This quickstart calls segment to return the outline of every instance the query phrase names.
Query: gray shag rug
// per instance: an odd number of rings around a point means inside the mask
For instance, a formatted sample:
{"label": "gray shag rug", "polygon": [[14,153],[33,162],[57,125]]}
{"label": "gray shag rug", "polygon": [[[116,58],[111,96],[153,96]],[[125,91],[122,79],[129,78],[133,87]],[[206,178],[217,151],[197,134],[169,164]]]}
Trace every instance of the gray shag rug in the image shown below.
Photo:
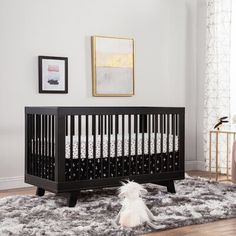
{"label": "gray shag rug", "polygon": [[[117,188],[110,189],[83,191],[79,199],[75,208],[70,208],[66,207],[66,199],[60,196],[56,196],[53,194],[47,194],[43,197],[39,197],[30,195],[26,196],[13,196],[0,199],[0,235],[38,235],[51,235],[55,236],[72,235],[86,236],[95,235],[109,236],[126,235],[138,235],[150,232],[157,231],[145,225],[131,229],[118,227],[114,224],[114,220],[118,213],[121,207],[120,200],[117,196]],[[166,188],[152,184],[144,184],[149,193],[145,197],[145,202],[154,215],[157,216],[157,221],[153,222],[160,230],[195,224],[204,223],[221,219],[236,217],[236,185],[213,182],[200,178],[191,178],[187,176],[185,180],[175,182],[177,194],[170,194],[166,192]]]}

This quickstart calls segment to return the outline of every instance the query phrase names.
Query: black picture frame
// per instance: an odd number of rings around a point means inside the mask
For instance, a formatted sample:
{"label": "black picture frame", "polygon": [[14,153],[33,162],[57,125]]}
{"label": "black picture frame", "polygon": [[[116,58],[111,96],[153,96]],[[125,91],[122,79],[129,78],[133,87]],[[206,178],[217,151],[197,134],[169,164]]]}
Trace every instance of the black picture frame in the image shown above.
{"label": "black picture frame", "polygon": [[[68,93],[68,58],[66,57],[44,56],[38,56],[38,64],[39,86],[39,93]],[[51,60],[51,64],[50,66],[50,62]],[[58,85],[58,90],[57,88]]]}

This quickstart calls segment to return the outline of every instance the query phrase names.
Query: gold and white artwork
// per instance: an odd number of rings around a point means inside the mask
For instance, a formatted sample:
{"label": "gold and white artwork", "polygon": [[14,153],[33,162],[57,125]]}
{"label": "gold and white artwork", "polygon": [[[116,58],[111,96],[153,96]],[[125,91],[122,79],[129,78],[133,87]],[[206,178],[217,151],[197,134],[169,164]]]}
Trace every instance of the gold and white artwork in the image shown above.
{"label": "gold and white artwork", "polygon": [[130,96],[134,95],[134,39],[118,38],[98,36],[92,36],[92,43],[93,51],[92,49],[93,65],[93,96]]}

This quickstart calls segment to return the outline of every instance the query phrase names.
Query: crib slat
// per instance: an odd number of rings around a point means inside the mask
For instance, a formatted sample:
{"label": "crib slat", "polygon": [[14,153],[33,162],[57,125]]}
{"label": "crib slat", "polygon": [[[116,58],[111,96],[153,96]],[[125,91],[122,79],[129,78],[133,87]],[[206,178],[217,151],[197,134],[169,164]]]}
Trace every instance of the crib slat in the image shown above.
{"label": "crib slat", "polygon": [[107,115],[104,115],[104,123],[105,131],[105,135],[107,135]]}
{"label": "crib slat", "polygon": [[169,150],[169,139],[170,125],[170,118],[169,120],[170,117],[168,113],[167,115],[167,136],[166,145],[167,159],[167,171],[169,171],[170,167],[169,169],[170,165]]}
{"label": "crib slat", "polygon": [[176,114],[176,134],[178,138],[178,152],[180,152],[176,155],[175,156],[175,163],[177,163],[175,167],[177,168],[175,169],[179,169],[180,167],[180,158],[179,160],[181,150],[179,149],[181,149],[180,145],[182,144],[182,145],[184,144],[180,143],[180,134],[181,130],[180,129],[179,130],[180,126],[179,114]]}
{"label": "crib slat", "polygon": [[45,116],[46,115],[42,116],[44,115],[39,115],[38,124],[38,130],[39,128],[38,133],[38,142],[39,148],[38,146],[39,150],[38,148],[39,154],[39,160],[38,164],[39,176],[43,178],[44,176],[43,177],[44,165],[44,155],[42,155],[42,148],[41,150],[42,146],[42,138],[43,140],[42,133],[42,120]]}
{"label": "crib slat", "polygon": [[35,148],[34,163],[34,172],[37,177],[38,172],[37,171],[37,156],[38,158],[37,153],[37,149],[38,151],[37,144],[37,123],[36,125],[37,121],[36,116],[38,115],[34,114],[34,134],[35,144]]}
{"label": "crib slat", "polygon": [[72,134],[74,137],[75,133],[75,116],[73,115],[71,115],[71,128]]}
{"label": "crib slat", "polygon": [[48,143],[47,130],[47,115],[45,115],[43,116],[44,130],[44,135],[43,140],[44,138],[44,145],[43,143],[44,149],[44,153],[42,157],[43,161],[42,159],[42,175],[44,179],[45,175],[46,166],[47,156]]}
{"label": "crib slat", "polygon": [[51,166],[52,170],[51,179],[54,180],[55,178],[54,173],[55,175],[55,169],[54,165],[55,159],[55,150],[54,146],[55,142],[55,117],[53,114],[52,119],[52,157]]}
{"label": "crib slat", "polygon": [[129,113],[128,118],[128,127],[129,141],[128,151],[129,161],[129,172],[128,172],[130,176],[131,172],[131,116]]}
{"label": "crib slat", "polygon": [[42,149],[43,149],[42,152],[42,157],[40,161],[41,171],[40,169],[40,174],[43,179],[43,172],[44,164],[43,160],[46,154],[46,148],[47,144],[46,139],[45,122],[45,116],[47,115],[42,115],[42,144],[43,142]]}
{"label": "crib slat", "polygon": [[48,178],[49,177],[50,165],[49,165],[51,157],[51,149],[50,151],[51,147],[51,115],[47,115],[47,120],[48,132],[47,136],[48,146],[48,150],[47,148],[48,152],[46,162],[46,167],[45,178]]}
{"label": "crib slat", "polygon": [[47,146],[45,136],[45,115],[42,115],[41,120],[42,125],[41,129],[42,133],[42,138],[41,136],[42,142],[41,152],[40,157],[41,155],[40,162],[41,169],[40,172],[40,176],[43,177],[43,161],[42,161],[45,156],[46,144]]}
{"label": "crib slat", "polygon": [[137,123],[136,125],[137,121],[136,118],[137,120],[137,114],[135,114],[134,117],[134,128],[133,126],[135,135],[137,132]]}
{"label": "crib slat", "polygon": [[125,123],[124,114],[122,114],[122,176],[124,176],[124,142],[125,140],[124,141],[125,137],[124,135],[125,129]]}
{"label": "crib slat", "polygon": [[34,115],[32,114],[30,115],[31,119],[31,130],[30,128],[31,132],[31,137],[30,142],[32,139],[32,144],[31,157],[30,162],[31,170],[31,174],[35,175],[34,174],[34,170],[33,166],[34,168],[34,164],[33,162],[35,157],[34,154],[35,151],[34,144],[35,146],[34,141]]}
{"label": "crib slat", "polygon": [[117,137],[119,127],[118,124],[119,121],[118,117],[119,119],[118,115],[115,115],[115,158],[114,156],[115,160],[115,177],[117,177],[117,157],[118,159],[117,152],[117,147],[118,143],[117,140],[118,142]]}
{"label": "crib slat", "polygon": [[27,170],[29,174],[31,174],[31,170],[32,156],[32,145],[33,147],[32,138],[32,134],[31,136],[32,132],[31,127],[32,127],[31,122],[32,124],[31,114],[27,114],[27,127],[26,127],[28,134],[27,141],[26,143],[28,148],[27,161]]}
{"label": "crib slat", "polygon": [[34,172],[36,176],[38,174],[37,169],[37,133],[36,118],[36,114],[34,114],[34,133],[35,145],[35,149],[34,164]]}
{"label": "crib slat", "polygon": [[176,135],[178,136],[179,135],[178,128],[178,115],[176,113]]}
{"label": "crib slat", "polygon": [[47,169],[46,167],[47,171],[47,179],[49,179],[50,169],[51,155],[51,143],[52,145],[51,138],[51,117],[53,116],[49,115],[49,142],[48,140],[49,144],[49,151],[47,163]]}
{"label": "crib slat", "polygon": [[116,123],[116,133],[119,134],[119,115],[116,115],[117,122]]}
{"label": "crib slat", "polygon": [[172,140],[173,142],[172,147],[173,155],[172,159],[174,160],[172,161],[173,167],[173,171],[175,171],[175,135],[176,137],[175,132],[176,130],[175,123],[176,125],[175,118],[176,117],[175,114],[172,114],[172,130],[173,140]]}
{"label": "crib slat", "polygon": [[32,170],[34,175],[36,175],[35,163],[36,157],[36,151],[35,136],[36,135],[35,128],[35,114],[32,114],[32,131],[33,145],[33,149],[32,154],[33,152],[32,165]]}
{"label": "crib slat", "polygon": [[160,124],[159,120],[160,118],[158,114],[156,114],[156,126],[155,124],[156,129],[155,127],[157,133],[159,133],[159,129],[160,131],[159,126],[159,122]]}
{"label": "crib slat", "polygon": [[135,135],[136,133],[135,137],[136,135],[135,140],[135,173],[137,176],[138,170],[137,162],[138,154],[138,117],[136,113],[134,119],[134,124],[136,132]]}
{"label": "crib slat", "polygon": [[139,116],[139,131],[142,132],[146,133],[147,131],[147,114],[143,114]]}
{"label": "crib slat", "polygon": [[161,170],[162,172],[163,168],[163,114],[161,114],[160,117],[160,127],[161,139],[161,143],[160,141],[161,145],[160,149],[161,155],[160,162]]}
{"label": "crib slat", "polygon": [[47,144],[48,142],[47,149],[47,154],[45,166],[45,178],[47,178],[49,169],[48,166],[48,165],[50,158],[50,115],[47,115]]}
{"label": "crib slat", "polygon": [[[72,114],[70,117],[70,142],[69,140],[70,148],[70,164],[69,175],[72,179],[72,175],[71,175],[73,172],[73,134],[74,130],[73,132],[74,126],[74,117]],[[72,180],[71,178],[70,180]]]}
{"label": "crib slat", "polygon": [[108,147],[108,179],[110,176],[110,149],[111,135],[111,115],[109,115],[108,118],[108,145],[107,143]]}
{"label": "crib slat", "polygon": [[37,154],[37,158],[36,167],[37,175],[40,176],[40,169],[41,165],[40,160],[41,162],[40,151],[40,140],[39,142],[40,138],[39,140],[40,136],[40,115],[36,115],[36,128],[37,146],[36,150]]}
{"label": "crib slat", "polygon": [[101,135],[100,133],[101,137],[100,150],[100,159],[101,173],[101,178],[103,178],[103,116],[102,114],[100,120],[101,118],[101,131],[100,129]]}
{"label": "crib slat", "polygon": [[88,144],[89,140],[89,131],[88,133],[89,129],[89,126],[88,115],[86,115],[86,179],[88,179],[88,173],[89,165],[88,167],[89,153],[89,142]]}
{"label": "crib slat", "polygon": [[152,133],[156,132],[155,131],[155,127],[154,125],[155,121],[155,117],[153,113],[152,116]]}
{"label": "crib slat", "polygon": [[95,131],[94,122],[95,124],[95,115],[92,115],[92,135],[94,135]]}
{"label": "crib slat", "polygon": [[111,115],[111,121],[110,126],[111,124],[110,130],[111,128],[111,134],[113,134],[113,115]]}
{"label": "crib slat", "polygon": [[43,158],[43,178],[45,178],[46,164],[47,157],[48,153],[48,119],[47,121],[48,116],[46,114],[45,117],[45,143],[46,141],[45,150],[45,154]]}
{"label": "crib slat", "polygon": [[94,131],[93,136],[93,179],[95,179],[96,175],[96,145],[97,147],[96,142],[96,135],[97,137],[96,130],[96,122],[97,118],[96,120],[97,116],[95,115],[93,115],[93,133]]}
{"label": "crib slat", "polygon": [[39,124],[40,120],[40,115],[36,115],[36,162],[37,170],[36,168],[37,176],[40,176],[40,159],[41,161],[40,152],[40,128]]}
{"label": "crib slat", "polygon": [[148,172],[150,175],[150,170],[151,156],[151,116],[152,115],[148,114],[148,157],[149,155],[148,162]]}
{"label": "crib slat", "polygon": [[144,129],[145,131],[144,126],[144,119],[145,119],[143,114],[140,116],[142,117],[141,121],[142,125],[141,123],[142,129],[142,174],[144,174]]}
{"label": "crib slat", "polygon": [[81,129],[81,115],[78,115],[78,179],[80,179],[81,175],[81,132],[82,134]]}
{"label": "crib slat", "polygon": [[157,171],[157,139],[158,125],[158,114],[153,115],[155,116],[155,127],[154,131],[155,130],[154,145],[155,160],[155,174]]}
{"label": "crib slat", "polygon": [[65,124],[66,130],[65,133],[66,131],[66,136],[68,136],[68,116],[65,116]]}
{"label": "crib slat", "polygon": [[98,118],[98,135],[102,134],[101,133],[101,115],[99,115]]}
{"label": "crib slat", "polygon": [[163,125],[164,129],[164,133],[166,133],[166,114],[163,114],[163,118],[164,124]]}

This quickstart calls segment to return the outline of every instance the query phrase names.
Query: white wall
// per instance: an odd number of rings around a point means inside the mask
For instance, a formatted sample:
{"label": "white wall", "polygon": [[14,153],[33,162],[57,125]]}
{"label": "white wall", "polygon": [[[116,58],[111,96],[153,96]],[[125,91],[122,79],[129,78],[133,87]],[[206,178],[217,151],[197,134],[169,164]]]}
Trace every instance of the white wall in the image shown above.
{"label": "white wall", "polygon": [[[0,90],[0,188],[7,188],[19,186],[23,183],[24,163],[24,107],[34,105],[64,105],[87,106],[94,105],[103,106],[108,105],[112,106],[123,105],[182,106],[186,106],[186,156],[188,167],[194,169],[196,160],[196,10],[197,0],[68,0],[42,0],[38,1],[26,0],[0,0],[0,79],[1,83]],[[90,43],[90,35],[103,35],[131,37],[135,38],[136,58],[135,76],[136,75],[135,96],[126,98],[104,98],[92,97]],[[38,80],[37,55],[65,56],[69,57],[69,93],[65,95],[45,94],[38,94]]]}
{"label": "white wall", "polygon": [[205,67],[206,63],[205,65],[206,60],[205,60],[206,38],[206,1],[204,0],[198,0],[197,9],[197,76],[197,130],[197,169],[201,170],[205,170],[204,144],[203,139],[203,133],[204,129],[203,125],[204,109],[203,111],[204,105],[204,91]]}

